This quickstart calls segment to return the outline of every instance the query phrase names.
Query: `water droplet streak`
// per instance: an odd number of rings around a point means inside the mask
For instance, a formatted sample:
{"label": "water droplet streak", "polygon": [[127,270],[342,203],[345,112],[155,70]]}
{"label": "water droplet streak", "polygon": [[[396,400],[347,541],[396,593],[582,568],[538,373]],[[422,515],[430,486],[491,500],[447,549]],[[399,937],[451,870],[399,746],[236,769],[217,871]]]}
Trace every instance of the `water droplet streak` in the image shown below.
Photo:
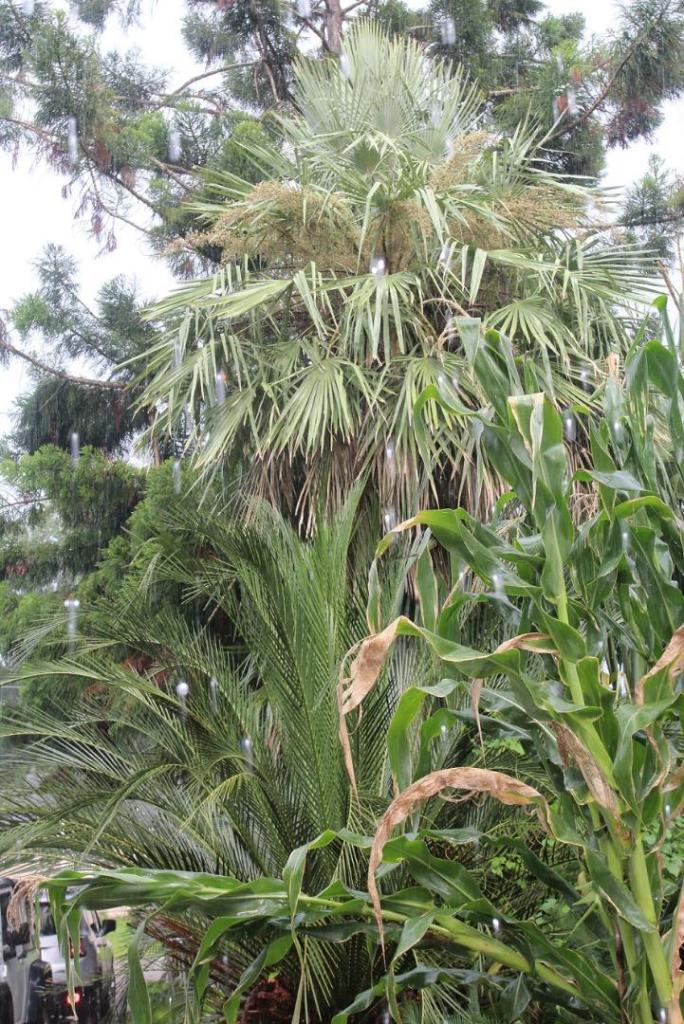
{"label": "water droplet streak", "polygon": [[253,749],[252,742],[249,736],[243,736],[240,741],[240,748],[245,760],[246,766],[248,771],[253,771]]}
{"label": "water droplet streak", "polygon": [[392,481],[396,478],[397,472],[396,449],[395,443],[393,439],[389,438],[386,443],[384,453],[385,469],[388,476]]}
{"label": "water droplet streak", "polygon": [[70,652],[72,653],[77,630],[80,601],[76,598],[69,598],[64,601],[64,606],[67,611],[67,632]]}
{"label": "water droplet streak", "polygon": [[209,695],[211,708],[214,712],[218,712],[218,690],[219,686],[218,681],[215,677],[211,677],[209,684]]}
{"label": "water droplet streak", "polygon": [[384,277],[386,273],[386,261],[384,256],[381,255],[377,256],[372,256],[370,264],[370,270],[375,280],[379,283]]}
{"label": "water droplet streak", "polygon": [[390,532],[397,526],[397,514],[395,506],[388,506],[384,508],[383,519],[383,525],[386,533]]}
{"label": "water droplet streak", "polygon": [[492,931],[495,936],[499,935],[501,931],[501,921],[495,916],[492,920]]}
{"label": "water droplet streak", "polygon": [[176,684],[176,693],[181,706],[181,715],[185,721],[187,714],[187,700],[189,692],[189,685],[186,681],[182,680]]}
{"label": "water droplet streak", "polygon": [[181,466],[180,460],[176,459],[173,463],[172,470],[172,474],[173,490],[174,494],[179,495],[181,492],[182,481]]}
{"label": "water droplet streak", "polygon": [[72,432],[70,442],[71,461],[74,468],[78,467],[80,456],[80,445],[78,432]]}
{"label": "water droplet streak", "polygon": [[171,163],[178,163],[181,157],[182,150],[181,135],[177,128],[170,128],[168,135],[168,156]]}
{"label": "water droplet streak", "polygon": [[345,79],[349,80],[351,76],[351,67],[349,59],[347,55],[343,53],[340,58],[340,71],[342,75]]}
{"label": "water droplet streak", "polygon": [[68,153],[71,164],[74,165],[78,162],[79,151],[79,147],[77,125],[77,121],[75,117],[71,116],[68,120],[67,135]]}
{"label": "water droplet streak", "polygon": [[623,698],[626,698],[630,696],[630,692],[627,677],[623,666],[621,663],[618,668],[616,686],[618,695]]}
{"label": "water droplet streak", "polygon": [[505,600],[506,597],[502,575],[498,573],[494,573],[491,578],[493,591],[494,595],[497,600]]}
{"label": "water droplet streak", "polygon": [[454,45],[456,41],[456,27],[453,18],[449,18],[447,17],[442,20],[440,28],[441,34],[441,40],[444,45]]}
{"label": "water droplet streak", "polygon": [[222,371],[216,374],[215,381],[215,389],[216,405],[223,405],[226,397],[225,382],[225,375]]}
{"label": "water droplet streak", "polygon": [[563,420],[564,434],[567,441],[573,443],[576,439],[576,421],[573,413],[568,411],[564,415]]}

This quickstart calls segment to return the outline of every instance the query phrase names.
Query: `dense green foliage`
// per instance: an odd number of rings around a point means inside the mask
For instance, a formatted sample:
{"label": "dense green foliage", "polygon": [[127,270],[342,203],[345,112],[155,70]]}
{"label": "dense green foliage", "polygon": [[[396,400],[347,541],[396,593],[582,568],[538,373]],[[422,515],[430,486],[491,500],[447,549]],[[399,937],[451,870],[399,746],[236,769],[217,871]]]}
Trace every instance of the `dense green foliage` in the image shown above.
{"label": "dense green foliage", "polygon": [[[72,260],[55,246],[40,257],[37,290],[14,305],[0,340],[4,354],[28,361],[36,378],[3,449],[0,553],[1,867],[42,876],[69,862],[79,868],[49,883],[65,941],[81,906],[133,905],[141,926],[131,948],[129,1002],[135,1021],[150,1022],[137,952],[144,933],[161,941],[175,963],[191,969],[185,1019],[290,1020],[310,1024],[391,1018],[411,1022],[682,1024],[684,913],[680,896],[682,777],[684,348],[653,295],[657,260],[672,261],[683,208],[680,182],[655,160],[619,217],[598,189],[568,174],[600,170],[607,147],[650,135],[664,101],[682,93],[683,12],[680,0],[632,0],[611,39],[583,41],[581,18],[550,16],[541,0],[438,0],[415,12],[396,0],[355,5],[191,0],[183,28],[188,47],[208,64],[181,87],[134,55],[104,54],[99,35],[110,17],[134,21],[138,0],[73,0],[70,19],[43,1],[0,0],[0,144],[29,147],[68,177],[100,243],[113,247],[117,217],[138,225],[189,282],[144,316],[135,289],[117,279],[86,305]],[[152,466],[131,463],[129,446],[143,436]]]}
{"label": "dense green foliage", "polygon": [[[357,818],[369,798],[368,757],[355,730],[351,749],[353,776],[343,828],[319,798],[315,805],[329,824],[319,835],[311,825],[279,875],[258,876],[107,870],[92,876],[68,872],[50,885],[65,928],[83,903],[106,907],[122,901],[208,921],[193,967],[192,1015],[221,979],[221,954],[250,939],[256,955],[226,1000],[227,1019],[237,1020],[243,996],[266,968],[277,968],[287,991],[293,966],[303,1019],[325,1019],[326,977],[337,977],[339,948],[351,951],[357,934],[386,953],[375,961],[372,984],[346,1007],[333,1018],[337,1024],[385,999],[392,1019],[548,1020],[649,1021],[681,1021],[682,974],[679,953],[684,924],[679,888],[662,869],[660,851],[682,806],[681,736],[684,599],[678,582],[684,562],[680,519],[658,495],[658,465],[648,416],[667,416],[676,447],[684,441],[680,412],[684,386],[674,347],[639,339],[627,363],[632,416],[616,408],[616,380],[609,380],[602,399],[606,415],[591,431],[591,467],[572,474],[562,415],[544,395],[525,392],[526,364],[495,331],[482,336],[478,320],[460,320],[458,327],[471,372],[479,378],[488,403],[470,414],[487,436],[490,451],[508,485],[511,515],[485,525],[461,510],[423,511],[382,541],[371,576],[368,622],[377,632],[362,644],[337,684],[333,666],[316,681],[319,705],[333,709],[336,692],[342,722],[363,706],[358,729],[366,737],[388,686],[397,687],[389,727],[381,729],[396,794],[390,804],[377,793],[375,826]],[[539,812],[542,844],[509,842],[482,826],[473,828],[466,808],[437,800],[450,789]],[[482,888],[491,854],[498,848],[520,856],[522,876],[541,883],[551,898],[529,918],[509,892],[495,896]],[[429,531],[417,539],[415,573],[416,617],[401,616],[384,565],[393,540],[416,527]],[[477,758],[478,730],[482,737],[509,736],[537,767],[531,776],[519,761],[515,777],[500,771],[490,745]],[[389,659],[410,657],[416,641],[421,640],[440,662],[427,686],[413,674],[404,685]],[[468,622],[483,604],[501,623],[506,641],[491,648],[471,645]],[[287,730],[281,735],[275,707],[270,751],[245,767],[256,776],[287,761]],[[471,704],[477,717],[471,753],[451,741],[463,733],[464,710]],[[298,724],[307,752],[326,734],[323,714],[312,737]],[[432,388],[422,396],[454,411],[454,395]],[[485,872],[480,876],[469,849],[485,844]],[[86,883],[82,895],[68,901],[65,888],[77,881]],[[131,1002],[135,1019],[144,1020],[144,993]],[[368,876],[365,891],[355,879],[359,857]],[[200,717],[207,698],[200,695],[192,713]],[[314,609],[322,607],[309,572]],[[275,696],[264,679],[265,708]],[[27,824],[7,836],[31,834]],[[30,757],[52,745],[38,742]]]}

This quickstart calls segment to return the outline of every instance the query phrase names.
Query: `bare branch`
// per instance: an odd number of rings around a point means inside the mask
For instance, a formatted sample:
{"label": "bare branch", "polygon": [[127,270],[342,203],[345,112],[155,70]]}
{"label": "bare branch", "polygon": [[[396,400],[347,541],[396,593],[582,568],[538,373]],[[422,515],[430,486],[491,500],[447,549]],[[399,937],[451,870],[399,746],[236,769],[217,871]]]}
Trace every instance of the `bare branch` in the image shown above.
{"label": "bare branch", "polygon": [[199,74],[192,77],[170,93],[166,94],[154,109],[158,109],[169,104],[170,101],[179,96],[190,86],[197,82],[219,74],[224,74],[232,70],[253,66],[261,61],[248,61],[228,64]]}
{"label": "bare branch", "polygon": [[45,363],[15,347],[5,338],[0,338],[0,348],[26,361],[42,372],[81,386],[92,387],[107,390],[114,390],[123,391],[128,389],[128,383],[115,381],[102,381],[68,374]]}

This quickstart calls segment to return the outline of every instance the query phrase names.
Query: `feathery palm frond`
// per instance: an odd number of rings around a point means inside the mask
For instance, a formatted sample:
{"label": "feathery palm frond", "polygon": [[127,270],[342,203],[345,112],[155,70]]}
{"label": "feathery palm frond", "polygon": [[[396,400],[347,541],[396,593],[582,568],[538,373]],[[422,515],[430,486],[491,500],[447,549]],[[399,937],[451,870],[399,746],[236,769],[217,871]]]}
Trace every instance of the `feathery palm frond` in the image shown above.
{"label": "feathery palm frond", "polygon": [[[143,559],[123,586],[121,602],[84,616],[89,628],[70,657],[13,673],[60,689],[67,681],[78,695],[68,707],[18,708],[3,714],[0,736],[15,740],[2,761],[8,781],[0,802],[0,856],[5,865],[48,871],[65,864],[151,868],[228,874],[246,881],[281,873],[291,851],[328,828],[367,832],[392,792],[385,734],[399,697],[408,687],[434,681],[434,662],[414,646],[399,645],[388,672],[366,700],[363,717],[351,738],[361,798],[353,800],[339,742],[336,689],[340,660],[366,632],[366,585],[372,538],[366,541],[355,524],[358,490],[333,523],[322,521],[314,538],[303,542],[274,510],[261,506],[247,521],[194,508],[187,497],[168,510],[158,529],[175,537],[167,555],[158,554],[152,573]],[[327,1009],[344,1006],[358,986],[369,982],[373,966],[363,941],[318,947],[305,980],[311,999]],[[307,868],[307,883],[318,891],[336,879],[357,886],[364,870],[361,852],[347,846],[322,850]],[[446,764],[477,763],[482,755],[469,718],[469,697],[465,692],[462,725],[436,744],[434,755]],[[492,839],[528,825],[478,807],[456,809],[447,805],[434,818],[444,823],[471,824]],[[419,550],[398,545],[386,572],[387,594],[397,610],[411,600],[405,577]],[[158,935],[163,940],[181,933],[190,956],[201,938],[203,923],[171,916]],[[230,985],[258,952],[258,942],[243,938],[230,947]],[[500,630],[495,620],[470,624],[465,610],[455,625],[464,635],[469,628]],[[157,604],[158,587],[178,587],[178,605]],[[302,971],[294,958],[281,976],[297,987]],[[488,753],[488,763],[505,765],[513,755],[505,749]],[[535,765],[521,760],[517,770],[534,779]],[[463,857],[477,868],[479,853],[464,847]]]}

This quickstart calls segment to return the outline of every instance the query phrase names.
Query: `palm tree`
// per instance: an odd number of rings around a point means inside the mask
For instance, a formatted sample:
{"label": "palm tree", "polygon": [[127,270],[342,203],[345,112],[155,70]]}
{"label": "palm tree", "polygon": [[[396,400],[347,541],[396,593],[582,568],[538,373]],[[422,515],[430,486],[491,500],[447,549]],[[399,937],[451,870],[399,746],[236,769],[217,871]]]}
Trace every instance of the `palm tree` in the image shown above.
{"label": "palm tree", "polygon": [[[60,690],[67,679],[79,694],[66,705],[54,702],[3,713],[0,736],[14,741],[3,757],[4,787],[0,799],[0,859],[3,865],[46,874],[65,864],[102,868],[152,868],[224,874],[246,881],[281,875],[290,852],[329,828],[368,834],[393,793],[385,735],[398,698],[408,686],[436,682],[434,661],[415,646],[398,646],[390,668],[365,701],[363,717],[351,737],[360,799],[353,798],[338,737],[337,679],[341,658],[367,632],[366,605],[369,540],[354,525],[358,494],[341,510],[333,525],[322,519],[315,537],[306,542],[274,511],[262,507],[247,524],[217,512],[210,516],[182,498],[159,525],[160,533],[173,530],[174,546],[154,561],[142,553],[140,570],[124,585],[119,603],[90,616],[90,631],[72,656],[10,673]],[[266,1020],[278,1020],[302,984],[311,1008],[308,1019],[326,1021],[371,981],[375,960],[360,935],[341,943],[314,944],[304,968],[293,953],[279,970],[277,987],[259,990]],[[317,892],[337,880],[353,887],[363,885],[364,853],[349,846],[321,851],[307,867],[306,884]],[[441,824],[472,826],[491,840],[525,830],[533,844],[535,830],[523,819],[507,818],[491,806],[464,808],[447,805],[435,814]],[[200,915],[165,914],[150,929],[181,962],[191,962],[207,925]],[[469,696],[463,692],[463,724],[435,744],[435,764],[480,763],[480,748],[469,722]],[[260,950],[257,934],[226,943],[229,968],[218,958],[213,977],[226,994]],[[406,605],[406,573],[420,550],[397,545],[386,574],[387,612]],[[487,763],[535,778],[535,764],[503,747],[488,751]],[[483,871],[487,856],[471,843],[462,848],[464,861]],[[508,906],[540,896],[533,884],[505,894]],[[160,587],[178,587],[178,604],[160,601]],[[495,620],[476,620],[479,637]],[[443,1019],[438,1002],[429,1020]]]}
{"label": "palm tree", "polygon": [[437,500],[489,508],[499,484],[464,417],[448,420],[429,409],[429,471],[420,468],[412,408],[428,383],[455,391],[464,407],[480,406],[481,392],[468,367],[455,317],[475,314],[513,339],[516,352],[536,355],[536,383],[568,404],[586,403],[603,356],[626,347],[636,304],[650,295],[646,256],[590,231],[591,210],[604,198],[586,183],[561,179],[545,169],[544,139],[524,124],[509,138],[491,135],[476,87],[409,40],[390,41],[377,27],[361,23],[348,33],[341,61],[301,61],[296,74],[297,114],[278,120],[283,143],[251,152],[265,179],[256,185],[225,174],[214,178],[215,202],[195,205],[207,228],[189,244],[223,254],[223,271],[180,288],[154,311],[167,325],[163,338],[145,357],[145,373],[154,375],[142,401],[157,409],[156,432],[191,425],[191,447],[206,473],[218,472],[228,459],[240,465],[251,487],[311,523],[321,499],[338,508],[359,475],[369,470],[389,527],[397,514]]}

